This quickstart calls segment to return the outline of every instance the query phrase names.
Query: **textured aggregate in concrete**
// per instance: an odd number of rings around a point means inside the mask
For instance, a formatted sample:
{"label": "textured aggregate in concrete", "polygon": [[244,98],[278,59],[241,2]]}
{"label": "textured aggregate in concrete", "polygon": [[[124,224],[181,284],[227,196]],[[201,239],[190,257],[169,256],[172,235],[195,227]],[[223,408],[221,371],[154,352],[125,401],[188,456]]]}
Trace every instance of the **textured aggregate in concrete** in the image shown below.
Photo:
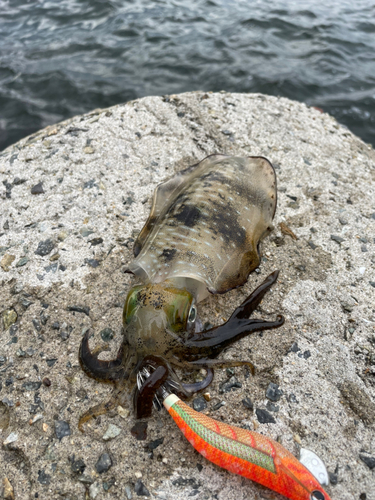
{"label": "textured aggregate in concrete", "polygon": [[88,426],[84,435],[76,428],[79,417],[86,409],[109,398],[112,388],[89,379],[80,369],[77,358],[80,340],[88,327],[95,333],[91,345],[110,345],[103,357],[113,356],[121,341],[121,308],[133,278],[122,272],[132,257],[132,242],[146,220],[154,187],[173,173],[213,153],[266,156],[273,162],[278,176],[279,198],[274,231],[264,243],[262,265],[243,288],[221,296],[212,296],[199,308],[203,321],[219,324],[272,270],[281,269],[279,281],[260,306],[257,315],[270,319],[280,312],[287,318],[283,328],[255,334],[224,352],[225,359],[250,359],[258,369],[252,378],[244,368],[216,371],[207,405],[196,403],[205,413],[229,423],[254,429],[278,440],[298,457],[300,446],[315,451],[326,463],[333,484],[327,488],[333,500],[375,500],[375,151],[325,113],[290,100],[260,95],[197,92],[165,97],[149,97],[77,117],[48,128],[12,146],[0,155],[0,430],[0,491],[5,498],[28,499],[129,499],[144,495],[163,500],[196,498],[202,500],[281,499],[278,495],[245,479],[230,474],[207,462],[189,446],[164,410],[148,420],[146,441],[136,440],[131,401]]}

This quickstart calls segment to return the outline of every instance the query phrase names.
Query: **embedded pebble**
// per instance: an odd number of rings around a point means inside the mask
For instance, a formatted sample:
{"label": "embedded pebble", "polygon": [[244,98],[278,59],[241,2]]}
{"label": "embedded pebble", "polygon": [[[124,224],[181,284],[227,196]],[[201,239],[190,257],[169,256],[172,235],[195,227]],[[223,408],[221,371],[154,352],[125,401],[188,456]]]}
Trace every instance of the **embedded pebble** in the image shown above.
{"label": "embedded pebble", "polygon": [[96,471],[100,474],[104,472],[106,472],[111,468],[112,464],[112,460],[109,454],[107,453],[103,453],[99,458],[95,466]]}
{"label": "embedded pebble", "polygon": [[257,408],[256,411],[257,418],[260,423],[276,423],[276,422],[273,416],[266,410]]}
{"label": "embedded pebble", "polygon": [[120,416],[121,417],[125,419],[129,417],[130,411],[128,409],[124,408],[123,407],[119,405],[117,408],[117,411]]}
{"label": "embedded pebble", "polygon": [[60,440],[64,437],[71,435],[71,431],[70,428],[69,423],[66,422],[62,420],[56,420],[54,423],[55,427],[55,431],[56,437]]}
{"label": "embedded pebble", "polygon": [[82,474],[84,471],[86,467],[86,465],[83,459],[80,459],[72,461],[71,466],[72,473],[73,472],[78,474]]}
{"label": "embedded pebble", "polygon": [[67,310],[73,312],[77,312],[87,314],[85,315],[89,316],[90,308],[87,306],[72,305],[67,307]]}
{"label": "embedded pebble", "polygon": [[7,477],[4,477],[2,483],[3,481],[3,490],[2,495],[4,499],[5,500],[13,500],[15,499],[13,486],[12,485]]}
{"label": "embedded pebble", "polygon": [[330,484],[335,485],[337,484],[338,480],[338,475],[335,473],[328,472],[329,476]]}
{"label": "embedded pebble", "polygon": [[38,473],[38,480],[40,484],[47,486],[50,484],[51,479],[51,475],[47,474],[44,470],[39,470]]}
{"label": "embedded pebble", "polygon": [[230,379],[220,384],[219,389],[219,393],[224,393],[232,391],[242,387],[242,383],[240,383],[234,375]]}
{"label": "embedded pebble", "polygon": [[3,317],[4,330],[8,330],[8,328],[16,322],[18,317],[17,312],[12,309],[4,311],[2,315]]}
{"label": "embedded pebble", "polygon": [[42,182],[37,183],[39,184],[34,185],[31,189],[31,194],[35,195],[39,194],[43,194],[44,193],[43,184]]}
{"label": "embedded pebble", "polygon": [[43,415],[39,413],[40,414],[36,414],[29,422],[31,426],[32,425],[38,421],[42,419],[43,419]]}
{"label": "embedded pebble", "polygon": [[151,451],[154,450],[162,444],[163,444],[164,440],[164,437],[162,437],[160,438],[150,442],[147,444],[147,448]]}
{"label": "embedded pebble", "polygon": [[121,429],[115,425],[113,424],[109,424],[109,425],[104,435],[103,434],[103,439],[104,441],[108,441],[115,438],[121,433]]}
{"label": "embedded pebble", "polygon": [[89,492],[90,498],[91,499],[95,500],[99,494],[101,489],[100,486],[99,482],[94,482],[96,483],[91,484],[89,488]]}
{"label": "embedded pebble", "polygon": [[138,479],[135,485],[134,489],[135,493],[139,496],[150,496],[150,493],[144,484],[141,480],[142,479]]}
{"label": "embedded pebble", "polygon": [[40,241],[37,248],[34,253],[37,255],[42,256],[42,257],[47,255],[52,252],[55,246],[54,242],[50,239],[46,239],[48,240]]}
{"label": "embedded pebble", "polygon": [[11,432],[8,437],[3,441],[3,445],[6,446],[9,444],[14,442],[18,440],[18,434],[15,432]]}
{"label": "embedded pebble", "polygon": [[247,397],[243,399],[242,402],[245,407],[250,410],[253,411],[254,407],[254,405],[250,398],[248,397]]}
{"label": "embedded pebble", "polygon": [[124,488],[125,489],[125,493],[128,500],[132,500],[133,496],[132,495],[131,489],[129,485],[130,484],[126,484]]}
{"label": "embedded pebble", "polygon": [[131,433],[138,441],[142,441],[146,439],[147,437],[147,429],[148,425],[147,422],[137,422],[131,429]]}
{"label": "embedded pebble", "polygon": [[198,397],[193,400],[193,409],[200,412],[207,408],[207,403],[204,397],[202,396]]}
{"label": "embedded pebble", "polygon": [[279,387],[278,385],[271,382],[268,387],[266,391],[266,397],[270,400],[274,402],[278,402],[283,394],[283,392]]}
{"label": "embedded pebble", "polygon": [[110,328],[106,328],[100,331],[100,335],[103,341],[107,342],[113,339],[115,335],[112,329]]}
{"label": "embedded pebble", "polygon": [[359,457],[363,463],[365,463],[367,467],[371,470],[375,468],[375,457],[362,454],[360,454]]}
{"label": "embedded pebble", "polygon": [[278,412],[280,408],[278,405],[276,405],[270,401],[268,401],[266,405],[267,410],[271,411],[272,412]]}
{"label": "embedded pebble", "polygon": [[340,244],[345,241],[344,238],[341,237],[336,235],[332,235],[330,236],[331,240],[332,240],[339,244]]}
{"label": "embedded pebble", "polygon": [[21,257],[17,263],[16,262],[16,267],[21,267],[25,265],[26,265],[29,260],[28,257],[22,257],[22,259]]}
{"label": "embedded pebble", "polygon": [[42,383],[43,382],[26,382],[22,384],[22,387],[27,391],[36,391],[41,387]]}

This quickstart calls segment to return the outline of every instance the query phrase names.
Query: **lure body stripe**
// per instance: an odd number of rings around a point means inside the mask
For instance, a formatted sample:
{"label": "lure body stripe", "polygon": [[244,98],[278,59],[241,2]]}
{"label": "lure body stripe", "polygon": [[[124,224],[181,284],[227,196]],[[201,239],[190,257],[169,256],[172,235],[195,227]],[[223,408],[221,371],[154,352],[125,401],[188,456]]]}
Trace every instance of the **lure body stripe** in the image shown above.
{"label": "lure body stripe", "polygon": [[277,442],[258,433],[235,427],[215,420],[199,412],[195,411],[174,395],[170,395],[164,400],[164,405],[184,435],[194,448],[208,460],[221,467],[259,483],[283,495],[291,500],[312,500],[311,493],[315,491],[322,492],[326,500],[331,500],[314,476],[287,450]]}

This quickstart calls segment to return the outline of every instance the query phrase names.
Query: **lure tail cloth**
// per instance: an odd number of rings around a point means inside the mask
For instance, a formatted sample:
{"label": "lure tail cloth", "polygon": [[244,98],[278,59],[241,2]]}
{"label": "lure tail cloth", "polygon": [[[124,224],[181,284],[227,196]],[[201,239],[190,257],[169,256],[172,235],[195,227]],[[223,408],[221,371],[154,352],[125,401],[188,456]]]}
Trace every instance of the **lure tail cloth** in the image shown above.
{"label": "lure tail cloth", "polygon": [[321,481],[320,483],[311,472],[287,450],[277,442],[258,433],[232,426],[215,420],[201,413],[194,410],[173,394],[169,394],[162,402],[186,438],[194,448],[208,460],[221,467],[259,483],[270,489],[279,493],[292,500],[330,500],[328,494],[323,490],[321,483],[328,484],[328,478],[324,465],[316,455],[308,450],[304,450],[306,461],[311,463],[315,466],[314,473]]}

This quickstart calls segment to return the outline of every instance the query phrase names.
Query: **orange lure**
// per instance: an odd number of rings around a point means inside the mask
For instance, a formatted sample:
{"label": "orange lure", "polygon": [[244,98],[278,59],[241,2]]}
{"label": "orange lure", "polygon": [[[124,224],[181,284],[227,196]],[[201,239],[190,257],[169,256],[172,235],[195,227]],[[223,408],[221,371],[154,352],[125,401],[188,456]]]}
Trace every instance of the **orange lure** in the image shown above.
{"label": "orange lure", "polygon": [[221,467],[259,483],[279,493],[292,500],[330,500],[328,494],[323,490],[321,485],[311,472],[288,451],[277,442],[258,433],[232,426],[215,420],[192,409],[172,393],[162,402],[182,432],[193,447],[208,460]]}

